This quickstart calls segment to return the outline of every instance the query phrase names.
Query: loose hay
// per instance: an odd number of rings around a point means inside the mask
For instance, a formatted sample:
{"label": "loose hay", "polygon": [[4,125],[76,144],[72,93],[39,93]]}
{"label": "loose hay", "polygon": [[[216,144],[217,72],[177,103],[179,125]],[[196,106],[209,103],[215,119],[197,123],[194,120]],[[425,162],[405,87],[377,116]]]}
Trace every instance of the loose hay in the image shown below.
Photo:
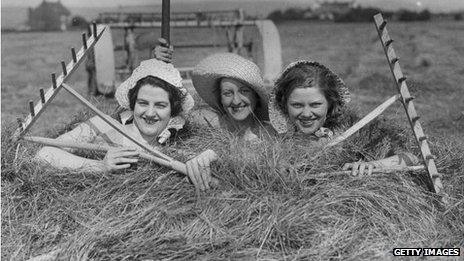
{"label": "loose hay", "polygon": [[[340,169],[343,163],[363,158],[367,160],[384,157],[393,151],[414,149],[413,143],[406,134],[387,123],[376,121],[346,142],[344,146],[322,151],[322,144],[296,139],[268,139],[259,144],[242,142],[227,133],[217,130],[192,128],[190,135],[180,135],[174,147],[199,152],[207,148],[215,149],[222,159],[213,167],[215,175],[221,180],[221,187],[197,196],[193,187],[183,177],[165,168],[148,163],[142,163],[126,171],[110,174],[79,173],[59,171],[29,161],[37,147],[29,145],[22,147],[17,164],[12,164],[12,142],[8,139],[11,129],[4,128],[2,132],[2,257],[24,259],[59,248],[59,260],[79,259],[112,260],[196,260],[256,259],[281,260],[314,259],[319,260],[337,259],[365,260],[389,258],[393,247],[455,247],[464,245],[464,206],[462,199],[464,194],[463,145],[435,141],[433,148],[438,157],[437,163],[444,176],[445,188],[453,200],[450,208],[442,210],[435,196],[427,191],[416,173],[398,173],[368,177],[329,176],[325,178],[302,179],[312,174]],[[185,154],[180,156],[172,149],[166,149],[168,155],[186,160]]]}

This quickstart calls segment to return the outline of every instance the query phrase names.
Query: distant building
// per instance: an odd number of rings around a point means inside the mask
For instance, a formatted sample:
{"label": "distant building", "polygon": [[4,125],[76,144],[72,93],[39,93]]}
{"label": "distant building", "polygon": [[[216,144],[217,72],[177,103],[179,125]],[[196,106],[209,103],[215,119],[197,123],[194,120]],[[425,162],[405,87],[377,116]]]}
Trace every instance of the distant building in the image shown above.
{"label": "distant building", "polygon": [[311,10],[305,13],[305,17],[312,18],[316,17],[322,20],[333,20],[338,15],[343,15],[349,12],[355,7],[355,0],[342,2],[334,1],[318,1],[318,5]]}
{"label": "distant building", "polygon": [[60,0],[56,2],[50,2],[43,0],[39,6],[34,9],[29,7],[28,14],[28,21],[27,23],[31,30],[38,31],[56,31],[60,30],[62,31],[66,30],[66,25],[68,24],[71,13],[67,8],[63,6]]}

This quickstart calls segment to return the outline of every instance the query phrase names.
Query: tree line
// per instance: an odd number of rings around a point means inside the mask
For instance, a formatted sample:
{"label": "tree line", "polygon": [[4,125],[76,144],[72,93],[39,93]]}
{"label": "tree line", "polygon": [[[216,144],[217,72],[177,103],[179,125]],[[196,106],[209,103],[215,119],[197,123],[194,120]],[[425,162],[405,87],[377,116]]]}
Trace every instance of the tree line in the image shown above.
{"label": "tree line", "polygon": [[[408,22],[409,21],[429,21],[432,17],[432,13],[426,9],[418,12],[407,10],[399,10],[394,12],[390,11],[385,11],[375,8],[369,8],[357,7],[355,8],[351,8],[348,12],[340,13],[332,13],[333,16],[330,20],[337,22],[370,22],[375,14],[382,12],[383,16],[389,19]],[[320,20],[324,18],[318,15],[319,14],[310,8],[305,9],[299,8],[291,8],[284,10],[276,10],[270,13],[267,18],[276,22],[291,20]],[[453,16],[455,20],[462,20],[462,14],[457,14]]]}

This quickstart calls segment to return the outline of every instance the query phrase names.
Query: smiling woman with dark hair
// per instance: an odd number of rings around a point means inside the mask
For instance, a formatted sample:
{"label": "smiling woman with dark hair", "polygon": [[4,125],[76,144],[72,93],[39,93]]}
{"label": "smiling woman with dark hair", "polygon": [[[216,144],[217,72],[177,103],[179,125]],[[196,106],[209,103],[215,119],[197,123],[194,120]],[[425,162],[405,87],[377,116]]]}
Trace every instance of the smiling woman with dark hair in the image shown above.
{"label": "smiling woman with dark hair", "polygon": [[[340,117],[345,106],[350,100],[350,94],[348,89],[340,77],[324,65],[311,61],[299,61],[289,64],[277,80],[274,88],[275,98],[275,106],[281,113],[284,117],[287,123],[287,135],[300,135],[317,140],[322,139],[331,139],[334,135],[334,131],[340,124]],[[409,153],[402,153],[384,159],[368,162],[361,162],[347,163],[342,168],[346,170],[351,169],[353,175],[371,174],[374,168],[412,165],[418,162],[418,158]]]}
{"label": "smiling woman with dark hair", "polygon": [[288,117],[291,124],[289,131],[295,131],[307,134],[315,134],[316,132],[327,133],[331,133],[333,128],[337,125],[342,109],[350,100],[350,94],[341,78],[326,67],[316,62],[304,61],[301,61],[290,64],[276,81],[275,86],[275,104],[277,109],[282,113]]}
{"label": "smiling woman with dark hair", "polygon": [[129,102],[129,106],[130,110],[134,110],[135,105],[137,100],[137,96],[141,87],[145,85],[157,86],[165,91],[169,94],[169,101],[171,105],[171,116],[174,117],[178,116],[182,111],[182,104],[187,97],[182,91],[171,84],[165,81],[153,76],[147,76],[141,79],[136,83],[135,87],[129,90],[128,94]]}
{"label": "smiling woman with dark hair", "polygon": [[[140,142],[153,147],[159,147],[169,135],[169,127],[181,128],[185,122],[183,118],[188,111],[193,107],[193,99],[182,85],[182,79],[178,70],[171,65],[154,59],[144,61],[134,71],[130,77],[117,88],[115,96],[120,106],[125,110],[118,116],[126,132]],[[100,117],[93,117],[70,131],[56,138],[61,141],[94,143],[104,143],[114,147],[107,152],[103,160],[95,160],[82,157],[72,154],[73,150],[64,150],[52,147],[44,147],[37,154],[37,158],[48,163],[57,168],[103,172],[129,168],[131,164],[138,162],[139,146],[108,125]],[[186,163],[188,176],[195,186],[202,190],[208,189],[211,178],[210,163],[218,158],[213,150],[207,150]]]}

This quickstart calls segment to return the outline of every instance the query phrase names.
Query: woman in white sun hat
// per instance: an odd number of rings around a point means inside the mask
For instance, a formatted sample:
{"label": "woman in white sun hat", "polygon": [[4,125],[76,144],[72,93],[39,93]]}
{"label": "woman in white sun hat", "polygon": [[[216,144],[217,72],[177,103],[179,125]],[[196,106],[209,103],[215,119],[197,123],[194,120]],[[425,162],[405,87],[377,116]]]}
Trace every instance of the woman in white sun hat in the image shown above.
{"label": "woman in white sun hat", "polygon": [[243,138],[249,140],[254,139],[263,134],[275,134],[275,131],[271,125],[269,119],[268,102],[269,104],[269,95],[264,85],[260,70],[257,65],[243,57],[232,53],[219,53],[210,56],[202,60],[194,69],[192,73],[192,80],[194,87],[198,94],[212,109],[205,109],[196,111],[192,113],[197,122],[223,128],[243,136]]}
{"label": "woman in white sun hat", "polygon": [[[154,147],[160,146],[170,135],[169,129],[180,129],[185,122],[184,117],[193,106],[193,99],[183,86],[179,71],[170,64],[154,59],[141,62],[140,66],[135,69],[130,77],[117,88],[115,96],[119,104],[124,111],[119,114],[119,119],[127,133],[141,142]],[[72,130],[56,138],[62,141],[96,143],[105,143],[116,147],[108,151],[103,160],[96,160],[85,158],[72,154],[72,150],[64,150],[52,147],[44,147],[37,153],[37,158],[59,168],[93,171],[113,171],[127,168],[138,161],[138,146],[107,124],[100,118],[96,116],[80,124]],[[209,164],[217,159],[217,155],[212,150],[208,150],[187,162],[188,174],[195,186],[203,190],[209,188],[210,173]]]}
{"label": "woman in white sun hat", "polygon": [[[269,98],[269,94],[264,85],[259,67],[254,63],[241,56],[231,53],[218,53],[207,57],[201,61],[195,67],[192,73],[192,79],[193,85],[198,94],[211,108],[197,110],[192,112],[191,119],[195,122],[204,125],[222,128],[238,134],[246,140],[253,140],[258,139],[263,135],[275,134],[275,131],[269,121],[269,113],[268,108]],[[160,38],[160,44],[154,50],[155,57],[166,62],[170,62],[172,58],[172,49],[162,45],[164,44]]]}
{"label": "woman in white sun hat", "polygon": [[[319,140],[324,139],[330,140],[334,136],[334,132],[338,128],[342,127],[340,123],[342,112],[347,104],[350,100],[350,94],[348,89],[342,79],[335,73],[325,66],[317,62],[302,60],[289,64],[276,81],[274,89],[274,104],[282,117],[273,117],[272,121],[279,122],[286,121],[287,128],[285,134],[290,136],[299,135],[309,139]],[[371,174],[374,168],[379,167],[387,167],[413,165],[418,163],[417,157],[407,152],[403,152],[393,156],[375,161],[346,163],[343,167],[344,170],[351,170],[353,175]],[[286,124],[275,124],[281,126]]]}

